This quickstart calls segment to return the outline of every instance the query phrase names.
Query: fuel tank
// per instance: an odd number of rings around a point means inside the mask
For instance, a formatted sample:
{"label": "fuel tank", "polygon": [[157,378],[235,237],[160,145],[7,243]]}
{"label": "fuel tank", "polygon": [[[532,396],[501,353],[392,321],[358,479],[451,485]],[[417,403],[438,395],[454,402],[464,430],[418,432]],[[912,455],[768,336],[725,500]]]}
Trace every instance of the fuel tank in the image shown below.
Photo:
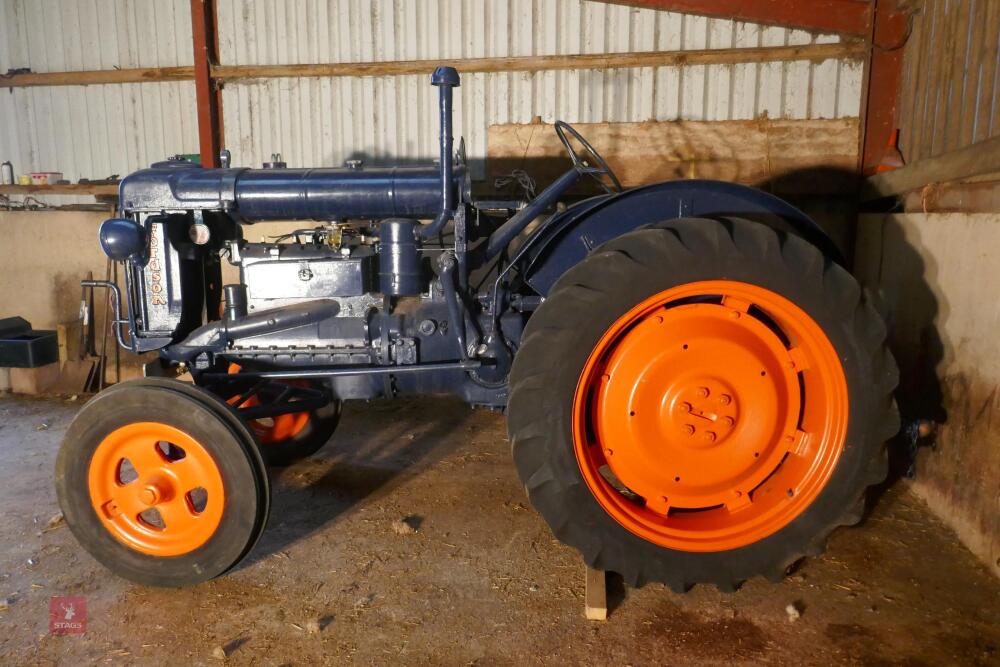
{"label": "fuel tank", "polygon": [[[249,222],[272,219],[378,219],[397,217],[422,219],[433,218],[441,208],[440,172],[436,166],[405,167],[286,169],[207,169],[187,161],[169,160],[133,173],[121,181],[119,195],[122,208],[127,213],[198,210],[228,211]],[[453,169],[454,201],[468,201],[470,184],[466,168],[460,164]]]}

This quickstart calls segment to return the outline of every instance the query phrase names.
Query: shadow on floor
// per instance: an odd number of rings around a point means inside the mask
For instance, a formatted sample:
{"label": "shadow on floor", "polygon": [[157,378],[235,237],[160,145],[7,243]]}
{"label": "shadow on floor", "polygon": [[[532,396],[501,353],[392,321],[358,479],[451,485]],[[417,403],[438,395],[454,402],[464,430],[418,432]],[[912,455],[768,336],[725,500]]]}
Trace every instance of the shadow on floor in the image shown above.
{"label": "shadow on floor", "polygon": [[[439,399],[425,400],[403,400],[348,404],[339,428],[327,446],[315,456],[287,468],[271,470],[272,500],[270,519],[259,544],[243,563],[243,567],[266,558],[307,537],[368,500],[384,495],[406,480],[414,477],[452,453],[460,440],[446,436],[465,428],[472,415],[471,410],[461,402]],[[432,401],[434,410],[426,408]]]}

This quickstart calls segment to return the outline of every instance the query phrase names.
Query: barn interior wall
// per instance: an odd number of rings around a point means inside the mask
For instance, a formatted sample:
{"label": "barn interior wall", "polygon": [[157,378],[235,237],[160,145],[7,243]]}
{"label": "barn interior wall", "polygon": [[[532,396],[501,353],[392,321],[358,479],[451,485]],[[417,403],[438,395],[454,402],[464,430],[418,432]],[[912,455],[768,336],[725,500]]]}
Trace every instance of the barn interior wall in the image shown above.
{"label": "barn interior wall", "polygon": [[916,3],[905,51],[903,77],[900,93],[899,147],[907,164],[962,148],[1000,135],[1000,3],[992,0],[926,0]]}
{"label": "barn interior wall", "polygon": [[[220,62],[224,65],[339,63],[760,47],[837,43],[840,37],[785,28],[577,0],[429,0],[402,3],[396,0],[219,0],[218,7]],[[639,122],[653,120],[821,119],[858,117],[863,69],[858,59],[830,59],[812,63],[807,61],[559,71],[466,74],[455,99],[456,136],[464,136],[479,179],[490,125],[560,118],[569,122]],[[255,167],[279,151],[290,166],[332,166],[354,157],[376,162],[427,160],[437,156],[436,92],[423,74],[402,76],[256,79],[228,82],[222,90],[226,147],[232,151],[234,165]],[[123,175],[170,155],[199,152],[193,81],[15,88],[0,97],[0,160],[12,160],[17,172],[62,171],[68,180]],[[189,0],[44,2],[0,0],[0,72],[22,68],[41,72],[191,65],[192,58]]]}
{"label": "barn interior wall", "polygon": [[[859,222],[856,251],[856,272],[864,284],[879,295],[887,317],[891,347],[900,367],[899,401],[904,420],[929,419],[937,423],[936,433],[917,452],[913,489],[999,577],[1000,573],[1000,357],[996,349],[996,331],[1000,321],[1000,303],[989,290],[995,280],[995,254],[1000,245],[1000,213],[864,215]],[[898,459],[905,459],[907,442],[898,441],[895,452]]]}

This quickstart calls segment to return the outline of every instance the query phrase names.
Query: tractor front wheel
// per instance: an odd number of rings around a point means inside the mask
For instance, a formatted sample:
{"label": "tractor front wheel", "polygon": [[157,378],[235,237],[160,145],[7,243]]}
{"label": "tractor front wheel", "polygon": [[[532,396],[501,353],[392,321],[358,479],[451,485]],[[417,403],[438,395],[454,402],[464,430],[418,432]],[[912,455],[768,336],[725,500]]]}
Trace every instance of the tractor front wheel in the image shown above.
{"label": "tractor front wheel", "polygon": [[263,531],[269,508],[269,487],[264,463],[249,431],[224,403],[205,391],[175,381],[147,379],[122,383],[98,395],[84,406],[69,427],[56,462],[56,492],[68,526],[84,548],[112,572],[144,585],[181,586],[208,580],[231,569],[249,552]]}
{"label": "tractor front wheel", "polygon": [[712,583],[728,591],[755,574],[777,579],[801,556],[819,553],[833,528],[860,519],[865,488],[885,478],[884,441],[898,430],[898,418],[892,396],[896,381],[895,365],[884,344],[885,327],[853,278],[806,241],[745,220],[676,220],[621,236],[603,245],[562,277],[528,323],[512,372],[508,422],[517,469],[531,500],[561,540],[581,551],[588,565],[622,573],[630,582],[661,581],[680,591],[698,583]]}

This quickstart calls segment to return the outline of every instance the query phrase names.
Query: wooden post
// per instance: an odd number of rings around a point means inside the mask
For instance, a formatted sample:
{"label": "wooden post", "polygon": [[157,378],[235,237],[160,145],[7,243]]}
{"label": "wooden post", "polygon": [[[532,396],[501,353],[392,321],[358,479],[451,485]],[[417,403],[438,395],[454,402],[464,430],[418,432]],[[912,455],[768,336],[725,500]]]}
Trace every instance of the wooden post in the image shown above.
{"label": "wooden post", "polygon": [[607,619],[607,597],[606,572],[586,566],[585,601],[585,615],[588,620],[596,620],[603,621]]}
{"label": "wooden post", "polygon": [[898,7],[896,0],[873,0],[870,11],[871,36],[870,53],[866,63],[862,99],[862,127],[859,155],[861,172],[866,176],[875,173],[891,138],[898,125],[897,116],[902,75],[903,49],[908,37],[909,16]]}
{"label": "wooden post", "polygon": [[217,167],[223,140],[223,130],[221,106],[221,94],[212,75],[212,66],[218,64],[218,38],[215,5],[215,0],[191,0],[191,12],[194,55],[194,71],[201,164],[206,167]]}

